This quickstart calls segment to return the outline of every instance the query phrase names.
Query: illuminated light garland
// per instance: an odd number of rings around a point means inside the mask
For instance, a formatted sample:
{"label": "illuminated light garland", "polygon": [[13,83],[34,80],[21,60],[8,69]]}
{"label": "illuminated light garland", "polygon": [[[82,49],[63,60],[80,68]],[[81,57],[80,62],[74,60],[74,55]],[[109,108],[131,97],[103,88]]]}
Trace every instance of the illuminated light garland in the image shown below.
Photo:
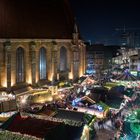
{"label": "illuminated light garland", "polygon": [[17,140],[15,139],[20,140],[18,139],[27,140],[44,140],[41,138],[37,138],[37,137],[25,134],[22,134],[18,132],[13,132],[5,130],[4,131],[0,131],[0,137],[1,139],[10,140],[14,140],[12,139]]}
{"label": "illuminated light garland", "polygon": [[22,118],[23,117],[28,116],[32,118],[40,119],[50,121],[63,123],[71,126],[75,126],[79,127],[83,125],[83,122],[70,120],[68,119],[63,119],[55,118],[50,116],[44,115],[46,116],[32,114],[28,113],[21,113]]}

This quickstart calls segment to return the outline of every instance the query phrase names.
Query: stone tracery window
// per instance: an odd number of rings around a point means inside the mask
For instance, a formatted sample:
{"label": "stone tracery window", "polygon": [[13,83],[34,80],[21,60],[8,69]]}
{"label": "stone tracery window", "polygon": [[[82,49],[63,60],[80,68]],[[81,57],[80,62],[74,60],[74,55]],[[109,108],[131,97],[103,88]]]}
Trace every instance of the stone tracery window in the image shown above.
{"label": "stone tracery window", "polygon": [[74,74],[77,75],[79,71],[79,52],[78,51],[74,51],[73,54],[74,59],[73,57],[74,64]]}
{"label": "stone tracery window", "polygon": [[74,61],[78,62],[77,61],[79,62],[79,52],[78,51],[74,51],[73,53],[74,57]]}
{"label": "stone tracery window", "polygon": [[66,71],[67,69],[67,51],[65,47],[61,47],[60,52],[60,71]]}
{"label": "stone tracery window", "polygon": [[43,47],[42,47],[39,52],[39,72],[40,80],[42,80],[47,78],[47,62],[46,53],[46,49]]}
{"label": "stone tracery window", "polygon": [[16,77],[17,83],[24,82],[25,78],[23,77],[25,77],[24,70],[24,49],[21,47],[19,47],[16,52]]}

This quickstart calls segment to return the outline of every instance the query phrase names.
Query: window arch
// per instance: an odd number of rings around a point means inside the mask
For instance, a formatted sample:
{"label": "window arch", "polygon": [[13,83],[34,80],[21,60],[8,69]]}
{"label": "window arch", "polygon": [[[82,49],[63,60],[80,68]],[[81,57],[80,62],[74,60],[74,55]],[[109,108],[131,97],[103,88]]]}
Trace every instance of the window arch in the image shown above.
{"label": "window arch", "polygon": [[47,66],[46,53],[46,49],[43,47],[42,47],[39,52],[39,74],[40,80],[48,78],[47,77]]}
{"label": "window arch", "polygon": [[16,51],[16,77],[17,83],[22,82],[24,82],[25,78],[23,77],[25,77],[24,70],[24,49],[21,47],[19,47]]}
{"label": "window arch", "polygon": [[74,73],[74,77],[77,77],[79,73],[79,51],[77,50],[76,49],[73,53],[73,67]]}
{"label": "window arch", "polygon": [[60,71],[66,71],[67,69],[67,51],[65,47],[61,47],[60,52]]}

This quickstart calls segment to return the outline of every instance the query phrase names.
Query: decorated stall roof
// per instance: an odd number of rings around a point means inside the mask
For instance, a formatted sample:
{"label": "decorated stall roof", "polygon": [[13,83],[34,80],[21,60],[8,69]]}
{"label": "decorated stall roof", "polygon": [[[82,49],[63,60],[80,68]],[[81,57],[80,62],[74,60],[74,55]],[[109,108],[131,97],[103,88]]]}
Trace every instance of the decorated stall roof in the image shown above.
{"label": "decorated stall roof", "polygon": [[74,140],[75,138],[78,139],[80,138],[83,128],[83,126],[78,126],[70,125],[60,121],[56,121],[39,119],[31,117],[22,117],[18,112],[17,114],[11,117],[10,120],[9,122],[9,120],[2,125],[2,129],[7,130],[13,132],[30,135],[30,136],[34,136],[38,138],[44,138],[48,140],[59,140],[57,139],[66,140]]}
{"label": "decorated stall roof", "polygon": [[132,140],[136,139],[134,140],[139,140],[140,136],[140,109],[138,109],[134,111],[129,114],[125,117],[124,130],[124,131],[126,135],[124,136],[122,135],[120,139],[120,140],[129,139],[127,140]]}
{"label": "decorated stall roof", "polygon": [[136,77],[129,72],[130,71],[126,69],[120,76],[116,78],[116,80],[129,81],[136,81],[137,79],[137,77]]}
{"label": "decorated stall roof", "polygon": [[96,77],[93,75],[84,75],[82,76],[74,82],[78,82],[77,83],[82,85],[90,83],[93,84],[97,81],[97,77]]}
{"label": "decorated stall roof", "polygon": [[140,81],[138,81],[138,78],[130,73],[129,70],[126,69],[122,74],[115,79],[111,79],[111,81],[118,84],[118,85],[122,85],[128,88],[134,88],[135,87],[140,88]]}

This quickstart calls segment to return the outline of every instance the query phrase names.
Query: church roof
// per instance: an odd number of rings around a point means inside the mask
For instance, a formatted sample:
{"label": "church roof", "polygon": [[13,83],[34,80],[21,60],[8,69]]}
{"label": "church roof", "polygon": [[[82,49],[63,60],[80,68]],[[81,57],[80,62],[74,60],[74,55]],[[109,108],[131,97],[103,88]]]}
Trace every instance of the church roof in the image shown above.
{"label": "church roof", "polygon": [[23,38],[38,38],[57,39],[71,39],[74,28],[74,20],[72,12],[68,0],[0,0],[0,38],[18,38],[16,39]]}

